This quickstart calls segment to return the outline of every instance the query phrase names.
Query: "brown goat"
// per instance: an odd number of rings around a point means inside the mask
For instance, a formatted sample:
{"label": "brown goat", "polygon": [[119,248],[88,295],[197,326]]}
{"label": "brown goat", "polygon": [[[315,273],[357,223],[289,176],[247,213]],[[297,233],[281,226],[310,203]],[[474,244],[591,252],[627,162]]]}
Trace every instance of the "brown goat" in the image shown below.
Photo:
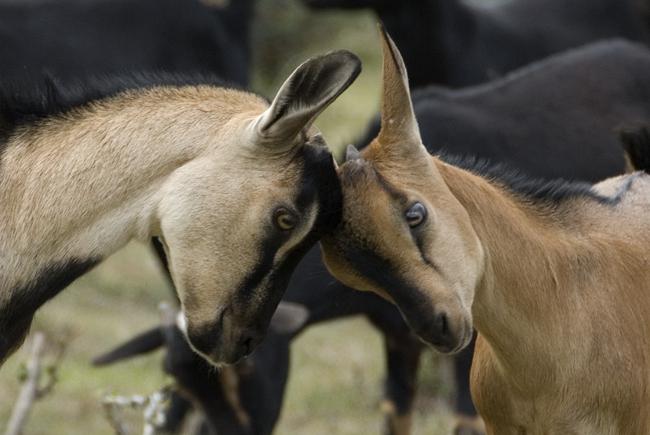
{"label": "brown goat", "polygon": [[[344,197],[342,221],[336,231],[322,240],[326,263],[335,276],[352,287],[374,291],[395,302],[422,339],[444,352],[457,351],[468,343],[473,325],[479,332],[472,372],[472,394],[489,434],[650,434],[650,176],[636,173],[610,179],[594,186],[561,181],[541,182],[475,163],[465,170],[429,155],[422,144],[410,100],[407,77],[401,56],[389,37],[384,33],[384,80],[381,133],[361,154],[350,149],[347,161],[338,170]],[[631,160],[644,161],[639,155]]]}

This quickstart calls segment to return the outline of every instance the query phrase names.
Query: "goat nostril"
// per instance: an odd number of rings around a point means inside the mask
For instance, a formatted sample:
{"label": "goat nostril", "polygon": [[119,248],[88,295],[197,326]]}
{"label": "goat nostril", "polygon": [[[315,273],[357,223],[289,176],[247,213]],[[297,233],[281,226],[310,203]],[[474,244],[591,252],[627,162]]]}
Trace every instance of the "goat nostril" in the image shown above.
{"label": "goat nostril", "polygon": [[251,353],[253,346],[253,339],[252,337],[249,337],[245,338],[242,344],[243,344],[244,353],[247,355]]}
{"label": "goat nostril", "polygon": [[448,319],[446,313],[442,312],[436,316],[436,325],[442,337],[447,337],[449,334],[449,328]]}

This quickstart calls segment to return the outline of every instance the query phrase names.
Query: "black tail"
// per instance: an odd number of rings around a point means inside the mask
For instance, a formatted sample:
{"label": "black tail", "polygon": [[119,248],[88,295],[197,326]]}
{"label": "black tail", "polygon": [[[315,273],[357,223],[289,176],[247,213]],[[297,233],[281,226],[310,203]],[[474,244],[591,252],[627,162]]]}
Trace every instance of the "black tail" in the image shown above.
{"label": "black tail", "polygon": [[639,128],[623,130],[620,133],[620,139],[623,145],[627,158],[634,170],[641,170],[650,173],[650,126],[639,127]]}
{"label": "black tail", "polygon": [[91,363],[95,366],[101,366],[113,363],[121,360],[148,353],[163,346],[164,342],[164,338],[163,333],[160,327],[156,327],[147,331],[141,333],[121,345],[106,353],[94,358]]}

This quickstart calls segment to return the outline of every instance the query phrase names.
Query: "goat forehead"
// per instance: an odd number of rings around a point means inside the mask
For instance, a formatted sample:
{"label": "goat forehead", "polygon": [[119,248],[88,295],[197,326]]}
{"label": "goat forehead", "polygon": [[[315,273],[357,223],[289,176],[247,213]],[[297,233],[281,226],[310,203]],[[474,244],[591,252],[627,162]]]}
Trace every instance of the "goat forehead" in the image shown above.
{"label": "goat forehead", "polygon": [[341,177],[343,189],[346,195],[346,203],[347,211],[359,209],[359,213],[377,214],[398,207],[404,207],[409,201],[409,195],[410,189],[407,174],[394,176],[389,172],[388,174],[367,163],[350,162],[346,164],[345,170]]}

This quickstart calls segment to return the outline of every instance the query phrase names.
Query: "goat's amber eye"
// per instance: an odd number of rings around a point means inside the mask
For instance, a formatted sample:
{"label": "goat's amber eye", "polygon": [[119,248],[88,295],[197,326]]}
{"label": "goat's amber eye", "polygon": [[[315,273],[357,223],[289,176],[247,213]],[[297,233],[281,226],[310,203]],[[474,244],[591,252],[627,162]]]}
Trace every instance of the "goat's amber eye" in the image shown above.
{"label": "goat's amber eye", "polygon": [[405,217],[408,224],[411,228],[415,228],[421,224],[426,220],[427,214],[427,210],[425,206],[419,202],[415,202],[405,213]]}
{"label": "goat's amber eye", "polygon": [[281,207],[274,212],[274,223],[280,230],[287,231],[291,230],[295,228],[297,224],[297,219],[294,214],[285,208]]}

